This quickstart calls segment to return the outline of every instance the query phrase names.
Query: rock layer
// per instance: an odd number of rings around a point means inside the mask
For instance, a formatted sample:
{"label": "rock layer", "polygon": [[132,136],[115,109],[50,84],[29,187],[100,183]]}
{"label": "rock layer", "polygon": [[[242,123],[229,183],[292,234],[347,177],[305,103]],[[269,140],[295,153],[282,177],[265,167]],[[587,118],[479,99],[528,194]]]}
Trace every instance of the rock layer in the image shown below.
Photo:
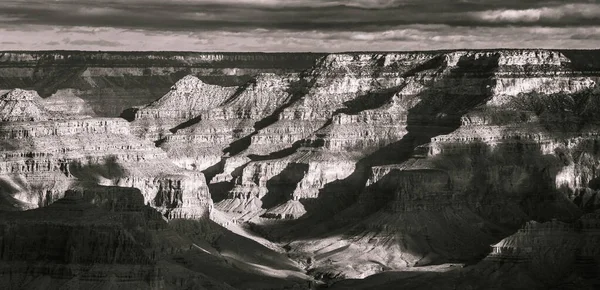
{"label": "rock layer", "polygon": [[[186,73],[161,99],[125,112],[136,137],[132,137],[124,120],[65,116],[56,109],[46,109],[37,98],[21,100],[28,104],[23,110],[14,110],[17,106],[4,106],[2,134],[6,160],[2,165],[3,182],[9,193],[3,195],[6,208],[41,206],[78,181],[139,188],[146,202],[168,217],[199,217],[211,209],[206,182],[216,205],[215,220],[234,227],[241,221],[269,239],[284,242],[287,254],[303,262],[308,273],[330,282],[346,278],[361,278],[384,271],[446,263],[481,263],[477,271],[497,271],[503,275],[519,275],[520,264],[533,262],[524,254],[529,246],[546,253],[561,241],[569,245],[566,252],[590,252],[594,239],[587,240],[574,223],[599,208],[598,108],[600,65],[591,51],[507,50],[437,52],[332,54],[317,59],[312,67],[300,73],[263,72],[244,79],[239,86],[218,85]],[[523,285],[537,287],[554,269],[545,273],[526,272]],[[580,259],[593,265],[594,253]],[[485,259],[494,244],[499,245],[489,259]],[[121,143],[114,136],[129,138]],[[22,102],[11,97],[6,102]]]}
{"label": "rock layer", "polygon": [[116,117],[125,109],[136,106],[145,105],[165,94],[174,83],[185,75],[193,74],[210,83],[224,85],[238,85],[244,83],[252,76],[260,72],[281,73],[296,72],[310,67],[315,59],[322,54],[298,53],[205,53],[183,52],[92,52],[66,51],[23,52],[0,52],[0,91],[18,88],[35,90],[44,98],[65,90],[71,90],[74,95],[84,100],[99,117]]}
{"label": "rock layer", "polygon": [[165,152],[153,146],[151,142],[134,137],[130,132],[128,122],[122,119],[112,118],[94,118],[82,116],[74,117],[45,109],[41,98],[33,91],[13,90],[1,96],[2,120],[0,131],[2,142],[2,160],[0,164],[0,178],[2,182],[2,207],[18,209],[25,209],[48,205],[61,197],[67,189],[80,183],[87,183],[140,188],[145,198],[145,202],[154,206],[170,218],[182,217],[195,218],[208,216],[212,205],[203,175],[196,172],[187,172],[179,168],[169,161]]}
{"label": "rock layer", "polygon": [[[543,221],[554,218],[570,222],[583,213],[598,208],[595,190],[597,120],[595,113],[599,76],[597,63],[583,64],[594,52],[531,50],[499,50],[495,51],[462,51],[431,53],[333,54],[317,60],[315,66],[281,87],[290,89],[269,90],[280,96],[279,108],[250,118],[254,126],[239,122],[239,115],[204,113],[160,144],[182,161],[179,166],[211,172],[212,182],[219,183],[216,207],[237,219],[252,221],[265,234],[289,240],[296,254],[321,253],[311,261],[315,276],[360,277],[386,269],[449,261],[480,259],[489,249],[489,245],[532,219]],[[252,89],[252,84],[239,87],[231,97],[232,103]],[[274,219],[300,219],[281,228]],[[271,100],[272,94],[262,92],[253,97],[259,105],[261,97]],[[314,223],[321,224],[308,233],[301,230]],[[237,129],[238,135],[228,133]]]}

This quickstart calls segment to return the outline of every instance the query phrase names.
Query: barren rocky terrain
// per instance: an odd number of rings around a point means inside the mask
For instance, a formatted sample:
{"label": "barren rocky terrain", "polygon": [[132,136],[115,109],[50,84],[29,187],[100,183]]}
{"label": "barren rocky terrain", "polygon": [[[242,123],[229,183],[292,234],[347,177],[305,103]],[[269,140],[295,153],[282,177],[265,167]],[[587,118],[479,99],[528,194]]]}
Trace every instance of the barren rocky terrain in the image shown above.
{"label": "barren rocky terrain", "polygon": [[576,289],[600,288],[600,51],[523,50],[486,50],[380,53],[298,54],[108,53],[77,52],[0,52],[0,289]]}

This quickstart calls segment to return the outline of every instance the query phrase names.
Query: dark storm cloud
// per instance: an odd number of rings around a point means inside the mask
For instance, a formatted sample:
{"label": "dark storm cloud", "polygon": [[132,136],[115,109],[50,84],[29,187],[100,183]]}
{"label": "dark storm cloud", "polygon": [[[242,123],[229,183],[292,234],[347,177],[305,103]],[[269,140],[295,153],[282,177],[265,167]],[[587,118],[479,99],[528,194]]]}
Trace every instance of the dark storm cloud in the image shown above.
{"label": "dark storm cloud", "polygon": [[15,0],[0,2],[0,22],[19,24],[29,24],[71,26],[114,27],[153,30],[171,30],[236,31],[254,29],[283,29],[297,31],[330,30],[337,31],[375,31],[402,25],[421,24],[441,24],[453,26],[482,27],[507,26],[546,26],[553,27],[597,25],[600,21],[600,5],[594,1],[569,2],[545,1],[520,1],[516,0],[502,1],[443,1],[439,0],[407,1],[283,1],[169,1],[142,0],[132,1],[28,1]]}

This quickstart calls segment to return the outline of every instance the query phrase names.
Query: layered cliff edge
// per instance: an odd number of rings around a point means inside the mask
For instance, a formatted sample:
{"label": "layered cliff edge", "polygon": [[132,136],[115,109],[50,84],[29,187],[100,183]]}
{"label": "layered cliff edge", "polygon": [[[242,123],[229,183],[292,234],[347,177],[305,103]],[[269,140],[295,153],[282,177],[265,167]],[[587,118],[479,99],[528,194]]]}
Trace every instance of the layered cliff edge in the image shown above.
{"label": "layered cliff edge", "polygon": [[15,89],[0,96],[0,135],[1,145],[0,178],[1,182],[0,205],[3,209],[21,210],[46,206],[61,198],[67,189],[77,185],[89,183],[93,184],[119,186],[125,190],[129,187],[139,188],[144,196],[144,203],[154,207],[168,218],[200,218],[209,216],[212,205],[205,179],[202,173],[183,170],[169,161],[165,152],[157,148],[149,141],[138,138],[131,134],[127,121],[119,118],[101,118],[82,115],[73,115],[69,112],[59,111],[60,107],[45,107],[45,101],[34,91]]}
{"label": "layered cliff edge", "polygon": [[[290,254],[309,259],[307,269],[316,276],[328,279],[362,277],[385,270],[454,261],[473,261],[485,256],[491,243],[498,241],[531,219],[543,221],[553,218],[570,221],[599,206],[595,183],[598,119],[594,113],[599,95],[600,63],[596,51],[492,50],[419,53],[367,53],[333,54],[318,59],[311,69],[289,77],[258,75],[237,89],[219,88],[188,77],[173,87],[174,91],[189,92],[184,83],[193,80],[196,91],[209,92],[203,95],[169,93],[165,97],[171,103],[174,96],[182,103],[207,98],[200,110],[189,115],[188,107],[176,109],[179,120],[172,123],[171,108],[164,107],[165,122],[155,104],[139,108],[132,123],[136,130],[157,131],[143,124],[167,124],[160,134],[148,135],[180,166],[207,174],[215,207],[232,219],[223,223],[246,222],[268,237],[289,242]],[[265,97],[273,107],[265,110],[260,106]]]}
{"label": "layered cliff edge", "polygon": [[44,98],[55,95],[59,97],[73,95],[85,101],[95,114],[104,117],[116,117],[126,108],[146,104],[165,94],[174,83],[185,75],[193,74],[213,84],[226,85],[241,85],[253,75],[260,72],[287,73],[297,72],[309,68],[321,54],[307,53],[209,53],[187,52],[96,52],[74,51],[44,51],[40,52],[20,51],[0,51],[0,91],[18,88],[31,90],[35,90]]}

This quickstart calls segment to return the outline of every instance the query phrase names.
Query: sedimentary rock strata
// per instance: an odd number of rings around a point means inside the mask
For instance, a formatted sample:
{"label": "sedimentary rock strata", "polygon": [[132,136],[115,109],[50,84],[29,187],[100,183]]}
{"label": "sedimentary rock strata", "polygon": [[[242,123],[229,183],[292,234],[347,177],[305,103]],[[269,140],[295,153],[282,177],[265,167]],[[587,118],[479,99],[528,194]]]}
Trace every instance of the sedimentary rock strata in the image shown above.
{"label": "sedimentary rock strata", "polygon": [[200,77],[207,82],[226,86],[242,84],[258,73],[287,73],[296,72],[309,68],[321,54],[301,53],[220,53],[166,52],[145,53],[139,52],[89,52],[50,51],[46,52],[0,52],[0,90],[8,90],[17,88],[35,90],[44,98],[70,90],[70,94],[82,99],[100,117],[117,117],[125,109],[136,106],[145,105],[165,94],[174,83],[186,75],[192,74]]}
{"label": "sedimentary rock strata", "polygon": [[[268,82],[263,75],[237,89],[227,101],[196,116],[159,143],[182,167],[210,172],[217,207],[235,219],[253,221],[262,232],[289,240],[296,253],[322,252],[312,261],[313,272],[340,277],[365,276],[385,269],[457,260],[479,259],[489,251],[489,244],[508,234],[532,218],[542,221],[555,217],[569,222],[598,206],[595,183],[597,122],[595,111],[599,77],[594,66],[581,70],[585,52],[534,50],[506,50],[502,51],[463,51],[434,53],[332,54],[316,61],[314,67],[282,83],[272,82],[266,92],[254,88]],[[235,102],[250,94],[260,112],[246,118],[221,112],[235,112]],[[284,228],[277,226],[273,219],[300,219]],[[262,111],[261,98],[266,98],[273,108]],[[314,223],[323,223],[304,235],[301,230]],[[293,241],[304,236],[319,237],[309,242]],[[357,268],[343,268],[349,263]]]}
{"label": "sedimentary rock strata", "polygon": [[[300,261],[310,275],[329,282],[350,278],[362,278],[387,270],[427,267],[443,263],[473,263],[476,268],[455,273],[474,276],[495,271],[508,277],[523,271],[522,264],[543,266],[554,262],[545,258],[530,258],[529,253],[548,253],[565,243],[564,252],[593,274],[598,256],[592,245],[596,242],[594,213],[599,207],[599,99],[600,63],[595,62],[593,51],[509,50],[332,54],[320,57],[302,71],[247,70],[248,77],[236,83],[216,84],[192,71],[178,76],[160,97],[122,113],[126,119],[89,117],[88,103],[68,102],[82,96],[72,91],[60,91],[45,100],[31,92],[16,90],[3,94],[1,112],[3,208],[14,210],[45,206],[63,196],[65,191],[91,184],[139,189],[144,202],[169,219],[207,217],[215,201],[213,219],[248,236],[249,229],[264,236],[253,238]],[[557,268],[545,273],[530,271],[523,275],[523,285],[539,287],[560,285],[558,280],[544,284],[543,280],[561,270]],[[129,202],[92,197],[93,201],[112,210]],[[482,287],[482,279],[462,286]],[[497,279],[503,285],[516,285],[508,279]],[[67,115],[67,107],[81,113]],[[442,281],[453,275],[431,277]]]}
{"label": "sedimentary rock strata", "polygon": [[94,118],[83,116],[71,116],[58,111],[50,111],[44,106],[44,102],[36,92],[16,89],[0,96],[1,119],[0,132],[2,147],[0,166],[0,174],[2,182],[2,206],[17,209],[28,209],[47,205],[63,196],[67,189],[80,183],[87,183],[139,188],[147,202],[170,218],[183,217],[191,218],[207,216],[212,205],[203,175],[198,172],[187,172],[179,168],[169,161],[165,152],[155,147],[153,143],[137,138],[130,133],[128,121],[118,118]]}

